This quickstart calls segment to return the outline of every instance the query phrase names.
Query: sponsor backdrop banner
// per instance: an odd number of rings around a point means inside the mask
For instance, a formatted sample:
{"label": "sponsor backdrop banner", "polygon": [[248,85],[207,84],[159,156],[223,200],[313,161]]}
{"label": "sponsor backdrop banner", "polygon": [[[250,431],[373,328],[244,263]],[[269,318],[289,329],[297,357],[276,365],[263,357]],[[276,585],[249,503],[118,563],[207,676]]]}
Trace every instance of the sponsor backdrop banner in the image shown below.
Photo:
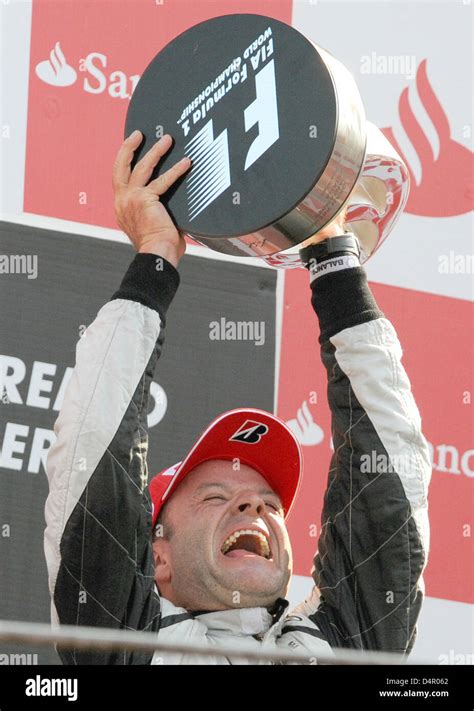
{"label": "sponsor backdrop banner", "polygon": [[[24,212],[115,228],[110,168],[121,140],[129,101],[141,73],[159,50],[182,31],[203,20],[227,13],[250,12],[270,15],[292,25],[340,59],[353,74],[361,92],[368,118],[383,130],[405,158],[411,173],[412,189],[407,208],[388,241],[366,266],[376,298],[400,335],[404,359],[434,457],[430,499],[432,546],[426,578],[426,594],[441,601],[472,602],[472,481],[474,466],[472,419],[472,152],[471,83],[472,9],[469,2],[328,2],[308,0],[242,1],[80,2],[33,2],[28,89],[24,199]],[[48,602],[45,582],[38,600],[29,599],[36,564],[44,567],[38,536],[46,483],[38,459],[45,448],[56,412],[53,408],[67,368],[71,366],[79,327],[92,319],[99,305],[112,293],[131,256],[130,250],[78,236],[26,230],[52,281],[43,281],[39,270],[41,298],[33,297],[35,287],[22,276],[14,279],[18,315],[4,314],[12,329],[2,340],[2,352],[20,359],[18,374],[26,370],[18,387],[26,404],[10,404],[11,421],[24,427],[9,444],[16,442],[20,470],[3,469],[11,490],[4,501],[14,501],[23,536],[32,524],[31,553],[23,551],[24,539],[8,562],[13,586],[5,615],[21,612],[24,619],[46,619]],[[169,393],[167,415],[152,429],[151,458],[155,457],[153,438],[160,431],[160,455],[169,455],[165,464],[180,457],[176,442],[189,443],[191,416],[197,429],[215,412],[228,406],[253,403],[273,409],[272,312],[274,282],[267,271],[237,265],[185,259],[179,297],[179,319],[171,321],[157,388],[185,379],[188,387]],[[307,577],[319,533],[322,498],[331,453],[329,414],[325,399],[325,375],[320,361],[315,318],[310,309],[307,273],[285,273],[283,319],[277,413],[290,423],[302,441],[306,465],[303,489],[290,521],[295,551],[295,574]],[[213,318],[211,304],[220,304],[224,318],[268,319],[264,346],[209,341],[203,325]],[[209,269],[215,289],[211,295],[200,287]],[[53,380],[52,391],[34,391],[43,380]],[[193,347],[192,360],[180,346],[180,338]],[[188,403],[191,392],[204,409]],[[254,358],[268,364],[255,371]],[[184,401],[190,416],[181,418]],[[197,318],[203,333],[195,334]],[[202,345],[196,350],[192,333]],[[16,487],[23,487],[21,502]]]}
{"label": "sponsor backdrop banner", "polygon": [[293,26],[335,55],[352,73],[360,91],[368,119],[377,125],[405,158],[411,177],[411,189],[405,212],[392,235],[369,263],[369,274],[375,281],[469,300],[473,299],[472,272],[472,211],[474,199],[472,137],[472,9],[471,3],[415,0],[388,2],[294,2]]}
{"label": "sponsor backdrop banner", "polygon": [[[474,196],[471,111],[472,93],[472,21],[472,8],[464,3],[436,2],[294,2],[293,26],[330,51],[348,67],[359,87],[368,119],[380,127],[407,162],[411,179],[411,192],[404,214],[385,244],[367,264],[368,275],[381,308],[396,327],[404,352],[404,361],[422,417],[424,432],[433,449],[433,476],[430,490],[431,552],[425,578],[427,596],[473,603],[472,493],[474,462],[472,399],[473,385],[472,371],[473,355],[472,209]],[[286,283],[282,355],[279,408],[283,417],[294,416],[314,386],[307,349],[311,347],[309,336],[293,326],[300,303],[300,274],[287,274]],[[307,464],[319,476],[313,486],[321,487],[320,478],[330,457],[326,447],[330,431],[321,381],[318,404],[310,409],[325,430],[325,440],[318,445],[312,442],[303,447]],[[307,539],[307,521],[293,519],[293,527],[298,528],[299,552]],[[288,373],[298,373],[299,386],[288,388]],[[443,37],[443,52],[439,44],[441,33]]]}
{"label": "sponsor backdrop banner", "polygon": [[[415,399],[421,414],[424,434],[429,442],[433,461],[433,473],[430,487],[431,557],[425,575],[426,592],[433,597],[470,602],[472,594],[472,540],[468,528],[472,514],[472,478],[474,474],[474,451],[472,447],[471,394],[470,384],[473,358],[471,320],[471,307],[469,303],[371,282],[371,288],[382,311],[394,325],[403,349],[403,362],[410,379]],[[326,399],[326,374],[320,364],[317,321],[311,306],[307,274],[293,272],[286,281],[278,414],[287,420],[302,442],[305,462],[305,474],[296,509],[289,518],[290,534],[294,543],[296,573],[307,574],[308,561],[315,547],[314,536],[320,533],[320,518],[315,518],[314,501],[322,502],[332,451],[330,414]],[[375,472],[380,463],[371,461],[369,465]],[[309,324],[302,329],[302,321]]]}
{"label": "sponsor backdrop banner", "polygon": [[[54,439],[53,424],[58,414],[75,359],[76,342],[117,289],[135,251],[123,244],[0,222],[0,238],[4,255],[28,255],[25,273],[2,273],[0,280],[1,303],[11,305],[1,311],[0,388],[2,394],[0,436],[0,600],[0,619],[49,621],[49,597],[43,548],[44,506],[48,488],[44,465],[47,451]],[[275,296],[276,274],[272,271],[186,256],[180,264],[181,285],[168,312],[164,349],[156,370],[149,401],[149,477],[182,459],[207,424],[221,412],[240,406],[258,407],[272,411],[274,394],[275,332]],[[45,663],[44,650],[40,650],[39,661]],[[238,326],[243,323],[251,324],[244,330]]]}
{"label": "sponsor backdrop banner", "polygon": [[[25,211],[116,228],[111,181],[111,166],[123,136],[126,113],[131,95],[142,73],[153,57],[176,36],[195,24],[218,15],[232,13],[265,13],[270,10],[270,4],[247,1],[225,2],[210,0],[203,2],[172,1],[154,2],[99,2],[93,0],[89,2],[61,3],[33,3],[27,146],[27,166],[25,180]],[[291,1],[276,3],[271,15],[291,25]],[[44,165],[54,165],[54,169],[45,181]],[[64,146],[70,146],[71,150],[64,151]]]}

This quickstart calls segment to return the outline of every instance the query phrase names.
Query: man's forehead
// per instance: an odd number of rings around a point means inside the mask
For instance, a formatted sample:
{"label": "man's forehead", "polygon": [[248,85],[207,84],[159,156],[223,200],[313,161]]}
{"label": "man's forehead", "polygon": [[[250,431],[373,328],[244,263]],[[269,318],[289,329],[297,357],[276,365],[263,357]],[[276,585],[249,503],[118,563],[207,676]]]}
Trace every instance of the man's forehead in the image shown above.
{"label": "man's forehead", "polygon": [[209,488],[215,487],[232,491],[239,489],[243,484],[255,486],[258,490],[260,494],[268,495],[272,494],[278,498],[277,494],[270,486],[264,477],[253,468],[242,463],[237,466],[235,461],[217,460],[210,460],[192,470],[186,478],[193,493],[198,493]]}

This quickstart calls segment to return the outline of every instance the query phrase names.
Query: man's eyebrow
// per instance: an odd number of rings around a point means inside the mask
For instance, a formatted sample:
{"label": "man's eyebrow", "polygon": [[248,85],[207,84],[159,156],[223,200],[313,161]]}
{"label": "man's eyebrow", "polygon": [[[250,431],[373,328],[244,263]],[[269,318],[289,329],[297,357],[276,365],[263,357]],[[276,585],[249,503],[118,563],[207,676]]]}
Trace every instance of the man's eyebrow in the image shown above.
{"label": "man's eyebrow", "polygon": [[271,495],[275,497],[281,503],[280,497],[279,497],[277,493],[272,490],[265,490],[258,492],[262,495]]}
{"label": "man's eyebrow", "polygon": [[[221,482],[209,482],[201,485],[196,489],[194,493],[197,494],[201,493],[205,489],[218,487],[225,490],[230,491],[230,489],[225,483]],[[280,498],[276,492],[269,489],[259,491],[260,495],[271,495],[275,497],[282,506]]]}
{"label": "man's eyebrow", "polygon": [[225,489],[229,489],[226,485],[221,482],[210,482],[202,484],[195,491],[196,494],[201,492],[202,490],[213,487],[217,487]]}

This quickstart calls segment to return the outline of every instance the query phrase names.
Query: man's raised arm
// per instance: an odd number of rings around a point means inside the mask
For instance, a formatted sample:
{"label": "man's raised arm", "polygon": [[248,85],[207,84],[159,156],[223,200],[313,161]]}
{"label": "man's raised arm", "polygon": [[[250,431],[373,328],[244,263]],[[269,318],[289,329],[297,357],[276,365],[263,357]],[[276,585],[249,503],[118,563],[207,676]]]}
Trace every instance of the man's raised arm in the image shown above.
{"label": "man's raised arm", "polygon": [[[154,563],[151,542],[151,503],[147,487],[147,415],[150,384],[163,344],[166,312],[179,285],[179,275],[175,267],[185,250],[184,239],[177,232],[158,198],[190,165],[177,164],[147,187],[143,187],[159,157],[169,148],[169,139],[153,147],[137,165],[131,175],[129,165],[140,135],[133,135],[122,144],[114,169],[115,208],[119,222],[138,250],[119,288],[102,308],[77,344],[75,367],[67,388],[61,410],[54,426],[56,440],[48,452],[47,471],[50,489],[45,509],[46,526],[44,542],[52,602],[51,613],[53,623],[99,626],[137,630],[159,630],[160,603],[154,582]],[[57,649],[62,661],[67,664],[142,664],[150,661],[152,653],[136,652],[89,652]]]}
{"label": "man's raised arm", "polygon": [[312,573],[315,584],[311,597],[302,604],[302,610],[315,621],[332,646],[408,653],[413,645],[424,591],[422,577],[429,550],[429,531],[427,507],[427,493],[431,472],[428,445],[422,433],[420,416],[412,394],[409,380],[401,362],[402,350],[394,328],[377,306],[356,253],[351,253],[351,239],[357,253],[357,240],[347,235],[328,240],[337,252],[326,254],[327,240],[302,251],[311,273],[312,304],[320,323],[321,356],[328,375],[328,399],[332,415],[332,435],[334,448],[324,500],[322,527]]}

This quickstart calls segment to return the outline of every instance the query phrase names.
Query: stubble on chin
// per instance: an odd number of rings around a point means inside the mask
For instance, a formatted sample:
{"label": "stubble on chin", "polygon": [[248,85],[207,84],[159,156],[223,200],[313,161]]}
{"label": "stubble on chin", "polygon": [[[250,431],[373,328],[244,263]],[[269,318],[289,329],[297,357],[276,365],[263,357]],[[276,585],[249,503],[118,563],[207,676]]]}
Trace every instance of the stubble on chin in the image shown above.
{"label": "stubble on chin", "polygon": [[269,579],[269,576],[264,573],[259,573],[253,582],[250,574],[244,570],[232,574],[227,571],[219,571],[213,580],[213,591],[215,596],[219,598],[219,601],[227,607],[233,608],[252,607],[266,607],[272,605],[278,597],[285,597],[291,575],[289,571],[284,572],[280,571]]}

